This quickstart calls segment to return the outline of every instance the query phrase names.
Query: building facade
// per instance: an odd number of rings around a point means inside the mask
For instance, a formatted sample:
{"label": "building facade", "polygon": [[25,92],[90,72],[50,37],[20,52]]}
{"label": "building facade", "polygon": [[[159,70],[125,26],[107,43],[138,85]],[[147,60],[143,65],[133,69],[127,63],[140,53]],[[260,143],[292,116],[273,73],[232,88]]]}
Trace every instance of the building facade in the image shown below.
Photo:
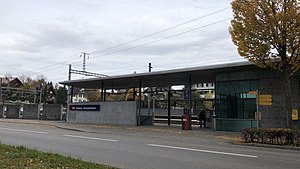
{"label": "building facade", "polygon": [[[256,70],[254,71],[235,72],[218,74],[216,78],[216,107],[215,111],[216,115],[217,130],[234,131],[238,131],[244,128],[253,128],[257,127],[266,128],[286,127],[286,114],[284,111],[284,95],[285,91],[283,89],[284,83],[282,76],[278,73],[266,70]],[[300,109],[300,87],[299,85],[300,79],[299,75],[292,77],[291,85],[292,91],[292,107],[295,111]],[[250,93],[257,92],[261,95],[270,95],[272,99],[271,105],[257,105],[256,99],[257,95]],[[255,112],[262,112],[258,121],[255,117]],[[294,125],[299,128],[299,120],[294,120]]]}

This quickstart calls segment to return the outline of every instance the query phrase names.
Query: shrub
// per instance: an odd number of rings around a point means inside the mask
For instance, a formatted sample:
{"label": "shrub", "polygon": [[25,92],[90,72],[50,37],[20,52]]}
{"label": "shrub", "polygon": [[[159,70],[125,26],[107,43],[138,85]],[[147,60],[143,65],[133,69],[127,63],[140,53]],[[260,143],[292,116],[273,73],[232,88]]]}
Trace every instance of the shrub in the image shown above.
{"label": "shrub", "polygon": [[253,128],[246,128],[241,131],[242,133],[241,137],[244,142],[249,143],[261,143],[265,144],[284,145],[289,145],[294,144],[299,147],[300,144],[300,130],[298,129],[293,129],[295,130],[283,128],[263,128],[259,129]]}

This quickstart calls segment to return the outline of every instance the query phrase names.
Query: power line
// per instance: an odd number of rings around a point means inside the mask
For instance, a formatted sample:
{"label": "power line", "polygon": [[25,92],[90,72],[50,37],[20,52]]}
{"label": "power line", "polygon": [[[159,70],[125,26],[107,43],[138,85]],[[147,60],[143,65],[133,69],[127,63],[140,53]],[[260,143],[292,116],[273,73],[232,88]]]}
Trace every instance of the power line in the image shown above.
{"label": "power line", "polygon": [[[137,48],[145,46],[165,40],[175,37],[191,32],[207,27],[223,22],[229,20],[233,18],[231,17],[229,18],[228,18],[221,20],[208,24],[192,29],[182,32],[169,36],[168,36],[164,38],[159,39],[145,43],[131,47],[119,50],[118,50],[108,53],[96,56],[93,58],[100,57],[111,55],[113,54],[122,52]],[[58,68],[63,66],[58,66],[57,68],[52,69],[44,71],[42,73],[57,69]],[[37,72],[39,73],[33,73],[36,74],[40,73],[42,72]],[[62,65],[64,66],[66,65]]]}
{"label": "power line", "polygon": [[194,22],[200,19],[202,19],[209,16],[219,13],[228,9],[230,8],[228,7],[221,9],[207,14],[193,19],[187,21],[179,24],[175,25],[172,26],[159,31],[152,33],[149,34],[132,40],[118,44],[114,46],[102,49],[98,51],[92,52],[90,54],[100,53],[101,52],[118,47],[123,46],[127,44],[129,44],[133,42],[139,41],[139,40],[147,38],[160,33],[165,32],[170,30],[181,26],[189,23]]}
{"label": "power line", "polygon": [[[122,52],[137,48],[145,46],[165,40],[178,36],[191,32],[207,27],[223,22],[229,20],[233,18],[231,17],[229,18],[228,18],[221,20],[208,24],[192,29],[182,32],[169,36],[168,36],[164,38],[159,39],[145,43],[131,47],[119,50],[118,50],[108,53],[96,56],[93,57],[101,57],[111,55],[113,54]],[[37,74],[50,71],[64,66],[66,65],[61,65],[56,68],[51,69],[40,72],[34,73],[32,74]]]}
{"label": "power line", "polygon": [[[103,49],[98,51],[92,52],[89,53],[91,54],[99,53],[101,52],[118,47],[123,46],[127,44],[129,44],[133,42],[139,41],[139,40],[147,38],[160,33],[165,32],[167,31],[181,26],[204,18],[221,12],[226,10],[230,8],[231,7],[225,7],[227,8],[220,9],[202,16],[198,17],[195,18],[179,24],[175,25],[172,26],[156,32],[143,36],[139,38],[135,39],[122,43],[118,44],[114,46]],[[65,64],[71,61],[79,59],[77,58],[72,58],[74,59],[70,59],[66,60],[44,67],[36,68],[35,71],[39,70],[43,70],[48,68],[51,67],[58,65]],[[32,71],[27,71],[30,72],[34,72]],[[25,73],[27,73],[26,71]]]}
{"label": "power line", "polygon": [[126,51],[137,48],[149,45],[150,44],[151,44],[165,40],[178,36],[191,32],[204,28],[210,26],[226,21],[232,19],[232,17],[231,17],[229,18],[228,18],[221,20],[205,25],[192,29],[169,36],[167,36],[167,37],[152,41],[138,45],[131,47],[119,50],[118,50],[108,53],[96,56],[93,57],[100,57],[109,55],[121,52]]}
{"label": "power line", "polygon": [[38,68],[37,68],[33,71],[27,71],[22,73],[24,74],[34,72],[31,74],[39,74],[34,71],[42,70],[46,69],[46,70],[51,67],[58,65],[61,65],[59,67],[65,66],[65,64],[69,64],[67,63],[74,60],[78,60],[80,58],[72,58],[74,59],[63,60],[65,61],[57,62],[57,63],[42,67]]}

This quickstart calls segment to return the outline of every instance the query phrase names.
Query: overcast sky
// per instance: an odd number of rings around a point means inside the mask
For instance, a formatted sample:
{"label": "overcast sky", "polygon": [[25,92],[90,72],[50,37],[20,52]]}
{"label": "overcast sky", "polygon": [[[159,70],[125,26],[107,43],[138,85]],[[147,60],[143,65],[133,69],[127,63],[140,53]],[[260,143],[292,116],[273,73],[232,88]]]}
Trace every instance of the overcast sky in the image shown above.
{"label": "overcast sky", "polygon": [[[242,61],[244,60],[238,55],[235,47],[231,41],[228,30],[232,13],[230,7],[230,0],[109,0],[0,0],[0,54],[1,58],[0,67],[0,76],[10,73],[13,77],[24,75],[34,78],[41,74],[47,77],[49,81],[57,82],[67,80],[68,74],[68,65],[72,64],[73,69],[82,70],[82,63],[81,52],[90,53],[89,58],[86,62],[86,71],[110,75],[116,75],[147,72],[149,61],[153,66],[153,71],[157,71],[188,67]],[[167,30],[130,43],[112,48],[117,45],[134,40],[166,29]],[[73,79],[83,78],[81,76],[73,76]]]}

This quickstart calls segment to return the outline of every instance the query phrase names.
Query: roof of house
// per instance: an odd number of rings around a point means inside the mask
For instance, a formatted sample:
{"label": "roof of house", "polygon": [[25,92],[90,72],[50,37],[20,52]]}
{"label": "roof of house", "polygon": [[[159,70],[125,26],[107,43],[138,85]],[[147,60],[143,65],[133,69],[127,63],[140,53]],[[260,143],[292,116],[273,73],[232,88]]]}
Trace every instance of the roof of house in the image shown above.
{"label": "roof of house", "polygon": [[20,78],[14,77],[1,77],[1,81],[2,79],[1,83],[4,84],[19,84],[19,86],[20,86],[24,84],[18,79]]}

